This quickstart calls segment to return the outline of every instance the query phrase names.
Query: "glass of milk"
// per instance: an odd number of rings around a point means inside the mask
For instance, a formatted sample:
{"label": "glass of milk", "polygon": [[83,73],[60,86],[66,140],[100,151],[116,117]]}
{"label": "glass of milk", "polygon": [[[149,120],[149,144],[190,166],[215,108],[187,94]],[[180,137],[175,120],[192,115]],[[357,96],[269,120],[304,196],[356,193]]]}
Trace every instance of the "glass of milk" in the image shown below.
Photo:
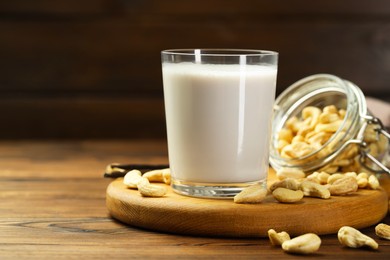
{"label": "glass of milk", "polygon": [[256,184],[266,185],[268,166],[268,155],[271,126],[272,111],[275,94],[277,71],[278,53],[272,51],[227,49],[178,49],[161,51],[162,67],[169,159],[172,178],[172,188],[177,193],[190,196],[216,198],[232,198],[245,187]]}

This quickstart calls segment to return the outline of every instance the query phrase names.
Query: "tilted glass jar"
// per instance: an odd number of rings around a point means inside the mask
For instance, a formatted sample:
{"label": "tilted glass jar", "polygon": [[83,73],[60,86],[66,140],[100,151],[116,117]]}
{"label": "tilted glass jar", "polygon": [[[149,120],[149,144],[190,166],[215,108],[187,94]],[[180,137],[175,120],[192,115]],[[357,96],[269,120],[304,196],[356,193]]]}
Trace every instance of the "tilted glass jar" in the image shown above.
{"label": "tilted glass jar", "polygon": [[[270,164],[276,170],[282,167],[289,167],[298,168],[306,172],[310,172],[322,169],[333,162],[339,155],[349,147],[355,145],[358,149],[358,160],[364,167],[374,172],[386,172],[390,174],[389,168],[385,165],[390,158],[389,151],[389,146],[390,134],[386,132],[380,120],[369,114],[363,92],[354,84],[348,81],[333,75],[325,74],[317,74],[302,79],[289,87],[276,99],[274,107],[273,126],[273,133],[271,137],[270,154]],[[321,109],[332,104],[339,109],[344,109],[346,112],[341,124],[335,133],[322,146],[306,155],[296,158],[288,158],[282,157],[278,149],[279,133],[285,126],[287,121],[294,116],[300,117],[303,109],[309,106],[314,106]],[[369,125],[375,130],[377,140],[385,141],[385,151],[379,155],[373,156],[370,152],[370,147],[365,140],[365,136],[366,130]]]}

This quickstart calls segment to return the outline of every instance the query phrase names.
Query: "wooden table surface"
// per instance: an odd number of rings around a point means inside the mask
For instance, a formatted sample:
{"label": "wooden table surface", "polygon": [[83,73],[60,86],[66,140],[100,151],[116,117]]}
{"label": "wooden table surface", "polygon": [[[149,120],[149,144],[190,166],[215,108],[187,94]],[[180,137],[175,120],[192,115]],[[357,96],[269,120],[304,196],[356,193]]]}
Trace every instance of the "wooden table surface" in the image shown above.
{"label": "wooden table surface", "polygon": [[[105,204],[105,194],[107,186],[111,180],[102,178],[102,174],[106,165],[113,162],[130,163],[167,163],[167,151],[165,141],[154,140],[136,141],[0,141],[0,259],[81,259],[160,258],[226,258],[230,259],[243,258],[257,259],[262,258],[296,258],[300,256],[286,254],[280,248],[272,247],[267,239],[249,239],[183,236],[138,229],[120,223],[109,217]],[[377,240],[380,250],[352,249],[342,247],[337,240],[337,234],[322,236],[322,244],[319,252],[308,257],[325,259],[346,258],[365,258],[390,259],[390,241],[379,239],[375,235],[373,226],[361,231]],[[390,224],[389,214],[382,222]]]}

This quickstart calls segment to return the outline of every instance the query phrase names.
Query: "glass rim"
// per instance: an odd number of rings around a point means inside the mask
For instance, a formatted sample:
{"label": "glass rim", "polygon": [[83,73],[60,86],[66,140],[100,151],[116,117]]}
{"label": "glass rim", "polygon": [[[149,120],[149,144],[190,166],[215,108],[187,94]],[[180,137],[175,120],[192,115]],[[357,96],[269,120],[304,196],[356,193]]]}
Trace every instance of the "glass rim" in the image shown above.
{"label": "glass rim", "polygon": [[232,57],[247,56],[276,56],[280,53],[274,51],[266,50],[245,49],[223,48],[207,48],[203,49],[201,48],[197,49],[193,49],[189,48],[190,49],[169,49],[161,51],[161,54],[172,55],[194,56],[198,55],[202,56],[219,57],[228,56]]}

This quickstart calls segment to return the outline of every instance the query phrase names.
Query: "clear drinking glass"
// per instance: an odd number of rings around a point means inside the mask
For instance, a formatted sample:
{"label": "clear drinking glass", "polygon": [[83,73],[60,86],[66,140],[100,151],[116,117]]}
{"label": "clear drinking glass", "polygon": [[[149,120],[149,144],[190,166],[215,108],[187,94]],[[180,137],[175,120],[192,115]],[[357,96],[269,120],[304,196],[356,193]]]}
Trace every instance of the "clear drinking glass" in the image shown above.
{"label": "clear drinking glass", "polygon": [[255,184],[266,185],[268,166],[268,154],[271,126],[272,110],[275,94],[277,71],[278,53],[272,51],[227,49],[179,49],[162,51],[162,67],[169,159],[172,178],[172,186],[175,192],[180,194],[199,197],[226,198],[232,197],[248,186]]}

